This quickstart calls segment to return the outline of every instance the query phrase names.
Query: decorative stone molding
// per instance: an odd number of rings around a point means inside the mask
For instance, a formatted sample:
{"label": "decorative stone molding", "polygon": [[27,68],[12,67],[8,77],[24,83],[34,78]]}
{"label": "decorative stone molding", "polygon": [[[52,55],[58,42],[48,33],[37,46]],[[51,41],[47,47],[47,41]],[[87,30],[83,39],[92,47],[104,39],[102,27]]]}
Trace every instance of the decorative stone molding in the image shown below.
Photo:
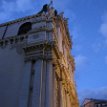
{"label": "decorative stone molding", "polygon": [[47,32],[53,31],[52,27],[51,29],[43,26],[44,27],[41,27],[35,30],[33,30],[28,33],[23,35],[19,35],[8,37],[4,39],[0,39],[0,47],[5,47],[5,46],[10,44],[10,45],[14,44],[18,44],[24,42],[26,42],[28,38],[28,34],[29,36],[30,34],[39,32],[44,31],[49,31]]}
{"label": "decorative stone molding", "polygon": [[3,39],[0,40],[0,47],[4,47],[8,45],[19,44],[21,44],[23,41],[23,43],[27,40],[28,36],[29,35],[22,35],[18,36],[14,36]]}
{"label": "decorative stone molding", "polygon": [[54,41],[46,43],[48,42],[45,41],[43,42],[41,42],[37,44],[35,44],[37,43],[28,45],[24,47],[23,47],[25,55],[25,61],[31,60],[34,59],[43,59],[48,60],[52,59],[52,51],[51,51],[53,47],[54,42],[53,44]]}
{"label": "decorative stone molding", "polygon": [[43,31],[46,31],[49,32],[54,30],[51,28],[49,28],[45,26],[41,26],[41,27],[36,29],[32,29],[29,33],[35,33]]}

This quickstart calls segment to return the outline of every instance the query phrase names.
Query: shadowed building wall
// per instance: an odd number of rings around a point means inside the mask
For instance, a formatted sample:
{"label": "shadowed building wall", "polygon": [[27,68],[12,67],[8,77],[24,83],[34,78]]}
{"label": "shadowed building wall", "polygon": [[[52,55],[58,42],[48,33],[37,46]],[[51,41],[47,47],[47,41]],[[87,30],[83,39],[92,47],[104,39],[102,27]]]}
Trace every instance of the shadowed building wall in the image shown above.
{"label": "shadowed building wall", "polygon": [[[67,19],[62,16],[64,15],[60,14],[57,14],[57,11],[52,7],[48,5],[45,5],[45,6],[38,14],[22,18],[9,22],[0,25],[0,88],[0,106],[3,107],[78,107],[78,102],[75,85],[74,78],[74,60],[71,54],[72,43],[70,37],[68,27]],[[45,7],[45,11],[44,10]]]}

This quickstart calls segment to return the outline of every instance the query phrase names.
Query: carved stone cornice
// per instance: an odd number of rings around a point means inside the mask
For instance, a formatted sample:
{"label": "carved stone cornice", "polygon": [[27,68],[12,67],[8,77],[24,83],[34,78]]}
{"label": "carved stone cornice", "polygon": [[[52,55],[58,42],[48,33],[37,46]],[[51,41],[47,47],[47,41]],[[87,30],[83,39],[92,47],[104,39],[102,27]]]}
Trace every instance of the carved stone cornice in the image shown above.
{"label": "carved stone cornice", "polygon": [[9,25],[15,23],[20,22],[26,20],[28,20],[32,18],[39,17],[38,15],[31,15],[33,16],[28,16],[14,20],[6,23],[0,24],[0,27]]}
{"label": "carved stone cornice", "polygon": [[54,17],[51,17],[47,14],[35,14],[33,15],[27,16],[20,18],[19,18],[15,20],[10,21],[2,24],[0,24],[0,27],[5,26],[6,26],[16,23],[24,21],[35,18],[36,19],[31,21],[34,23],[37,23],[43,21],[52,21]]}
{"label": "carved stone cornice", "polygon": [[50,28],[46,26],[42,26],[42,27],[34,29],[33,29],[28,33],[35,33],[44,31],[51,32],[52,31],[53,33],[53,28]]}
{"label": "carved stone cornice", "polygon": [[35,59],[39,59],[52,60],[52,50],[53,46],[54,42],[53,44],[54,41],[49,42],[45,41],[42,41],[42,42],[30,44],[23,47],[23,48],[25,55],[25,61],[27,61]]}
{"label": "carved stone cornice", "polygon": [[5,26],[19,22],[28,20],[34,18],[35,18],[35,21],[41,21],[47,18],[46,15],[38,14],[33,14],[35,15],[28,16],[21,18],[15,19],[17,20],[10,21],[6,23],[0,24],[0,27]]}
{"label": "carved stone cornice", "polygon": [[18,44],[19,42],[19,44],[23,42],[27,41],[28,37],[29,34],[30,36],[30,34],[39,32],[44,31],[52,32],[54,30],[51,28],[49,28],[45,26],[39,28],[37,29],[32,30],[34,29],[32,29],[29,33],[22,35],[18,35],[9,37],[2,39],[0,39],[0,47],[4,47],[10,44],[10,45],[13,44]]}
{"label": "carved stone cornice", "polygon": [[28,36],[29,35],[23,35],[17,36],[18,35],[14,36],[8,37],[4,39],[0,39],[0,47],[6,47],[8,45],[19,44],[23,43],[27,40]]}

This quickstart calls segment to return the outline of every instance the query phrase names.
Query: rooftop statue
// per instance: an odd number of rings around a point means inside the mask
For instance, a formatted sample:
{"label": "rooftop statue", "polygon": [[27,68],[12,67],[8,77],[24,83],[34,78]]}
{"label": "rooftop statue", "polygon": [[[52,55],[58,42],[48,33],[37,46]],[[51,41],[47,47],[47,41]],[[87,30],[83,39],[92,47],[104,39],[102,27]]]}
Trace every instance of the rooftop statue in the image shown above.
{"label": "rooftop statue", "polygon": [[57,16],[57,10],[54,9],[52,5],[52,1],[50,4],[47,4],[43,5],[43,6],[40,12],[37,13],[39,14],[46,13],[44,14],[49,13],[51,15]]}

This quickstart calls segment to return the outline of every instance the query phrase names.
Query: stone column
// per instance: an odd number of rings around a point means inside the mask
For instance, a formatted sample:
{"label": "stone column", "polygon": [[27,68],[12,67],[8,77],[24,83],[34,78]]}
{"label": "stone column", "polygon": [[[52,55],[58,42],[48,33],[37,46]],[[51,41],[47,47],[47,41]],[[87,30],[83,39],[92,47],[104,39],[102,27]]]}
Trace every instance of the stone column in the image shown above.
{"label": "stone column", "polygon": [[46,68],[47,66],[46,73],[46,106],[44,107],[54,107],[54,101],[53,103],[54,99],[53,92],[54,94],[53,85],[54,81],[53,77],[53,73],[52,62],[51,61],[47,61],[47,65]]}
{"label": "stone column", "polygon": [[32,99],[32,103],[31,107],[43,107],[42,104],[42,90],[43,86],[42,88],[43,84],[43,73],[44,69],[43,62],[44,64],[43,60],[37,60],[34,66],[35,72],[34,78],[33,91]]}
{"label": "stone column", "polygon": [[42,86],[41,99],[41,107],[45,107],[45,103],[46,95],[46,60],[44,60],[43,67],[44,65],[43,69],[42,78]]}
{"label": "stone column", "polygon": [[67,107],[71,107],[71,103],[69,94],[67,94]]}
{"label": "stone column", "polygon": [[30,62],[26,62],[24,66],[23,74],[22,79],[23,77],[22,81],[20,94],[19,101],[19,107],[27,107],[28,103],[29,91],[30,80],[31,66],[31,62],[29,61]]}
{"label": "stone column", "polygon": [[53,96],[54,100],[53,98],[54,107],[57,107],[56,100],[56,74],[55,73],[56,69],[54,65],[53,70],[53,90],[54,98]]}
{"label": "stone column", "polygon": [[62,93],[63,95],[62,86],[62,82],[60,80],[60,107],[63,107],[63,96]]}
{"label": "stone column", "polygon": [[63,85],[62,88],[62,107],[65,107],[65,95]]}
{"label": "stone column", "polygon": [[60,78],[59,82],[60,88],[59,86],[60,93],[60,97],[59,95],[60,99],[60,107],[63,107],[63,100],[62,96],[63,98],[62,93],[63,95],[62,88],[62,71],[60,71]]}

